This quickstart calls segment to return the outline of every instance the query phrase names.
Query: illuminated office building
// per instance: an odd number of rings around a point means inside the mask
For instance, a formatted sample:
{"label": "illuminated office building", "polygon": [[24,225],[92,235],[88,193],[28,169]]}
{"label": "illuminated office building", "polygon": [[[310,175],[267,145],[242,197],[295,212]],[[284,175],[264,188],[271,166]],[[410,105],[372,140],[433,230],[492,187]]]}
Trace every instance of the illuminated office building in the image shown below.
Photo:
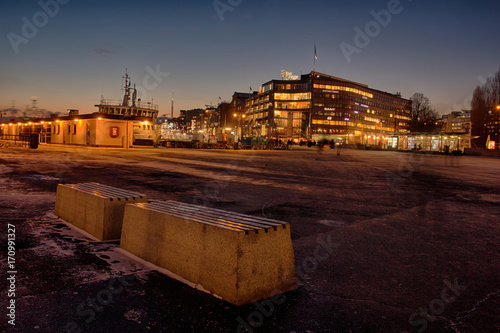
{"label": "illuminated office building", "polygon": [[400,94],[393,94],[370,88],[363,84],[316,72],[311,73],[298,77],[284,71],[282,80],[274,80],[264,83],[247,101],[247,111],[246,124],[251,136],[263,136],[275,139],[313,140],[332,139],[338,142],[353,143],[376,144],[386,145],[390,135],[409,132],[408,127],[411,109],[411,100],[402,98]]}

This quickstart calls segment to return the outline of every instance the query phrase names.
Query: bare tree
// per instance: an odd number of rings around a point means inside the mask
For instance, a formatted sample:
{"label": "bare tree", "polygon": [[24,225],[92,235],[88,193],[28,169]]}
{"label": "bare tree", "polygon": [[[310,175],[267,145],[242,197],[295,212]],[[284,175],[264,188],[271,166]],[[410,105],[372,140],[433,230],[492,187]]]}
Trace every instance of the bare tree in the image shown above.
{"label": "bare tree", "polygon": [[496,112],[496,106],[500,105],[500,70],[496,73],[487,79],[484,85],[476,87],[473,94],[473,98],[471,104],[471,125],[472,145],[476,147],[485,147],[487,138],[487,132],[486,125],[490,112]]}
{"label": "bare tree", "polygon": [[428,97],[424,96],[422,93],[414,93],[410,99],[412,103],[411,119],[409,123],[410,129],[413,132],[431,132],[435,130],[437,126],[436,123],[438,117],[438,113],[433,108]]}

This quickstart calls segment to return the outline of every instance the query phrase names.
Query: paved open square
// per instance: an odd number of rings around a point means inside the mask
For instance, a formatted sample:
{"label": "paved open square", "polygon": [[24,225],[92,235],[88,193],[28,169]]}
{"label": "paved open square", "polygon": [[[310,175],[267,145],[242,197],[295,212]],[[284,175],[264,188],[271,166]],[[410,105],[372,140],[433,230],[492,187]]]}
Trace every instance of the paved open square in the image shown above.
{"label": "paved open square", "polygon": [[[10,304],[2,297],[0,304],[2,311],[1,331],[20,332],[458,332],[498,332],[500,245],[500,160],[491,158],[382,151],[342,150],[339,156],[336,150],[293,147],[290,151],[163,149],[113,149],[42,145],[39,149],[1,149],[0,154],[0,211],[2,232],[0,269],[2,295],[15,288],[15,327],[7,323]],[[120,251],[119,241],[96,241],[55,216],[54,211],[57,184],[95,182],[145,194],[149,200],[171,200],[290,222],[299,288],[263,301],[237,307],[169,277],[169,273]],[[9,278],[7,237],[15,235],[15,281]]]}

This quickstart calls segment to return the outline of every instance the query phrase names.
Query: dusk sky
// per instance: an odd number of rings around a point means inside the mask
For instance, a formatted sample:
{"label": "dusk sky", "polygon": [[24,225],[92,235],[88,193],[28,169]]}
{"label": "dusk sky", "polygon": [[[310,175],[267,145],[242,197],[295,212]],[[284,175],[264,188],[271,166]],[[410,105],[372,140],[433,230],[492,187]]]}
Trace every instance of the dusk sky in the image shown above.
{"label": "dusk sky", "polygon": [[[316,71],[366,84],[373,88],[393,93],[401,92],[405,99],[417,91],[425,94],[440,114],[468,108],[473,89],[500,68],[500,4],[499,0],[483,1],[458,1],[402,0],[399,4],[395,1],[340,0],[336,1],[316,0],[303,1],[279,0],[131,1],[59,0],[57,14],[54,6],[55,0],[46,0],[51,15],[45,14],[38,1],[1,1],[0,26],[1,35],[0,54],[0,109],[15,106],[23,110],[33,96],[37,96],[39,108],[62,113],[67,109],[79,109],[81,113],[93,113],[101,95],[108,99],[122,99],[123,74],[127,67],[133,83],[144,88],[143,101],[152,100],[160,106],[160,114],[170,114],[170,100],[174,89],[175,110],[194,108],[229,99],[234,91],[247,92],[272,79],[279,79],[281,70],[286,70],[298,75],[312,71],[315,43],[317,47]],[[356,37],[356,26],[365,33],[367,26],[369,42]],[[358,49],[346,57],[340,45]],[[377,22],[372,12],[392,14],[379,17],[383,24]],[[148,72],[158,70],[162,73],[156,79]],[[27,24],[35,24],[37,32],[27,28]]]}

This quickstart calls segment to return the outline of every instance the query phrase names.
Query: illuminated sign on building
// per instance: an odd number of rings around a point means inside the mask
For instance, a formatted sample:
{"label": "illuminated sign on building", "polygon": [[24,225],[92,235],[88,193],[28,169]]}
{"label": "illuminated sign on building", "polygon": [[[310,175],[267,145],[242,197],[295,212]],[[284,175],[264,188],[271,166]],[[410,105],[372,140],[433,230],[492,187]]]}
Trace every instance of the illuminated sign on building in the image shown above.
{"label": "illuminated sign on building", "polygon": [[297,75],[293,75],[293,73],[292,72],[288,72],[284,70],[281,71],[281,76],[283,79],[284,80],[298,80],[299,78],[299,76]]}
{"label": "illuminated sign on building", "polygon": [[110,127],[110,131],[109,133],[111,138],[115,138],[119,136],[119,127],[117,126],[112,126]]}

